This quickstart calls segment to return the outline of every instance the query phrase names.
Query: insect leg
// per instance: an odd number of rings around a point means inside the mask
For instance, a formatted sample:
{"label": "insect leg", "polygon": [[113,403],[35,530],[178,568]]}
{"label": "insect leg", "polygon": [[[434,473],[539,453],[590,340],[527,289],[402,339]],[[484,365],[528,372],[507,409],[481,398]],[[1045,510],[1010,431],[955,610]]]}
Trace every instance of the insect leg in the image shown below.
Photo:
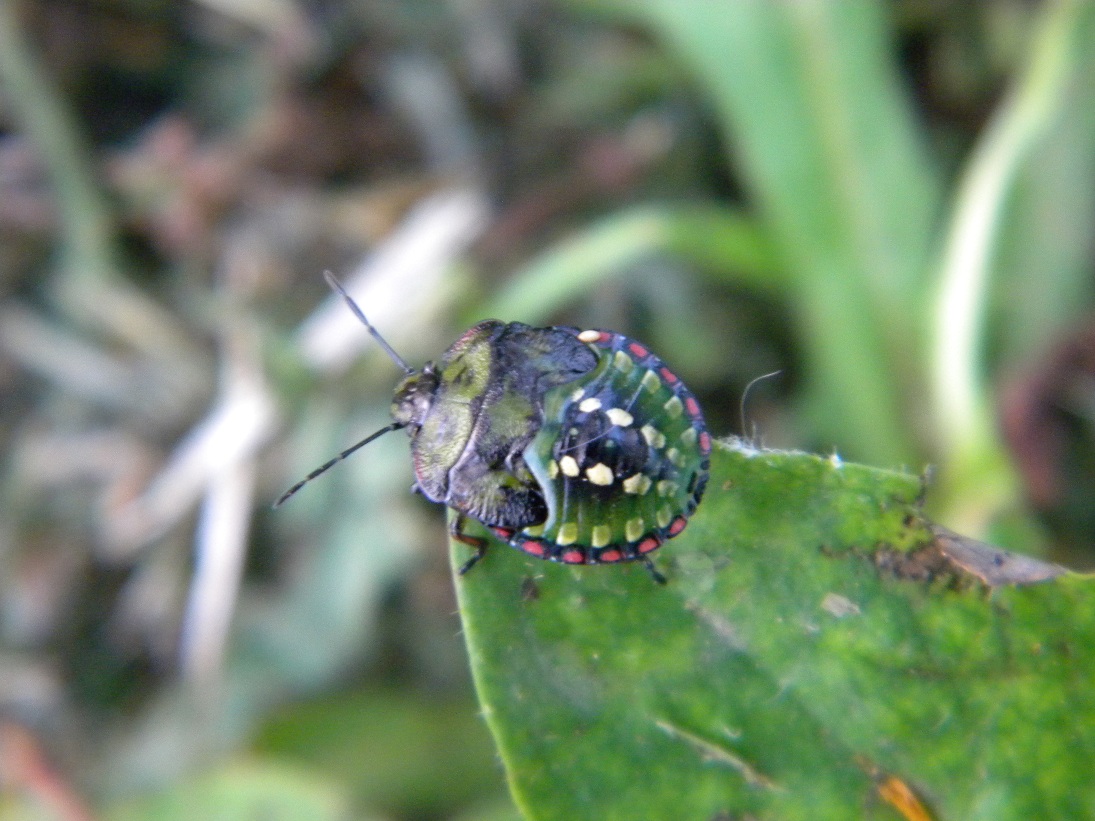
{"label": "insect leg", "polygon": [[646,568],[655,582],[664,586],[667,582],[666,577],[658,571],[650,557],[648,556],[643,557],[643,563]]}
{"label": "insect leg", "polygon": [[449,527],[449,533],[456,540],[473,548],[477,551],[458,570],[459,575],[465,575],[485,554],[487,547],[487,541],[480,537],[471,536],[463,532],[463,527],[467,519],[464,513],[458,512]]}

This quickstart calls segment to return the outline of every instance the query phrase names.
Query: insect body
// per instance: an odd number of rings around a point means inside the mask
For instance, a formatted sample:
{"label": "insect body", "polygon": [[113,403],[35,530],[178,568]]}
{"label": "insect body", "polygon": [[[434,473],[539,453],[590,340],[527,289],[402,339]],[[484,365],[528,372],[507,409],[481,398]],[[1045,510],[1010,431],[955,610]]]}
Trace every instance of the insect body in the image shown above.
{"label": "insect body", "polygon": [[484,321],[465,332],[438,361],[414,372],[392,351],[333,277],[327,279],[406,373],[391,403],[393,423],[340,454],[284,493],[279,505],[306,483],[381,434],[403,427],[409,431],[417,491],[456,510],[450,532],[477,551],[459,571],[464,574],[485,552],[486,541],[463,532],[467,517],[480,521],[509,544],[533,556],[574,565],[642,560],[657,581],[663,581],[648,554],[681,532],[701,499],[708,476],[711,442],[697,400],[663,362],[641,344],[613,332]]}

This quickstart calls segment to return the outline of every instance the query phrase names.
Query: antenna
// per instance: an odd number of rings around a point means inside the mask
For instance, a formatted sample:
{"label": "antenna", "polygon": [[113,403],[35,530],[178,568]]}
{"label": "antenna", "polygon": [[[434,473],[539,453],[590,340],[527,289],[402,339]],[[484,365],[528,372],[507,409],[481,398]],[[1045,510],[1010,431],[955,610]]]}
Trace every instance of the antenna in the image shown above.
{"label": "antenna", "polygon": [[362,447],[385,434],[401,428],[405,425],[398,423],[391,423],[348,448],[321,466],[317,468],[291,487],[273,504],[273,508],[277,508],[295,494],[308,483],[351,455]]}
{"label": "antenna", "polygon": [[[403,423],[393,422],[356,443],[310,473],[291,487],[273,504],[274,509],[278,507],[309,483],[351,455],[359,449],[385,434],[406,427]],[[369,322],[361,309],[331,272],[324,271],[325,280],[332,289],[341,296],[354,314],[361,321],[390,357],[406,374],[411,374],[415,371],[403,360]]]}
{"label": "antenna", "polygon": [[369,332],[379,343],[392,360],[407,374],[415,372],[394,350],[371,324],[355,301],[349,295],[341,284],[330,271],[324,271],[325,280],[332,289],[341,296],[358,319],[365,325]]}
{"label": "antenna", "polygon": [[782,373],[782,369],[755,377],[749,382],[743,390],[739,409],[741,420],[742,437],[748,442],[754,442],[754,437],[750,436],[746,430],[746,404],[748,395],[750,391],[755,385],[761,381],[778,375]]}

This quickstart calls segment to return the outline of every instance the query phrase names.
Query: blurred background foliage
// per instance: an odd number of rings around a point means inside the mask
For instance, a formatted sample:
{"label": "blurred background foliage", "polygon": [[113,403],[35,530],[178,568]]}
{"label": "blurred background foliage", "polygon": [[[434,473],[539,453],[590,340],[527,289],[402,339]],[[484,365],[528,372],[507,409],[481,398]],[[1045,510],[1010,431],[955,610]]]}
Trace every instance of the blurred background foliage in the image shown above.
{"label": "blurred background foliage", "polygon": [[337,271],[393,346],[412,364],[437,356],[470,322],[483,317],[617,329],[648,342],[689,381],[717,434],[741,431],[741,394],[755,376],[781,371],[749,391],[744,431],[768,445],[829,451],[884,467],[934,468],[931,511],[944,525],[1085,567],[1095,545],[1095,321],[1091,303],[1095,194],[1095,10],[1087,2],[692,2],[605,0],[0,0],[0,818],[515,818],[470,688],[445,554],[441,512],[411,494],[406,440],[387,436],[274,513],[268,505],[293,480],[384,423],[397,371],[323,285],[322,270]]}

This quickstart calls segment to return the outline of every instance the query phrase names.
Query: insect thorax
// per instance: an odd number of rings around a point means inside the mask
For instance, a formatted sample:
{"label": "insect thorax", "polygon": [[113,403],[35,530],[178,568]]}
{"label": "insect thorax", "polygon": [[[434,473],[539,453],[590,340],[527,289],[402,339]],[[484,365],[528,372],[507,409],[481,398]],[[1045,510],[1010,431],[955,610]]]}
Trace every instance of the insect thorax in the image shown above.
{"label": "insect thorax", "polygon": [[569,331],[555,328],[534,328],[524,324],[487,321],[473,327],[458,339],[428,376],[406,378],[397,393],[392,412],[398,421],[406,418],[412,438],[412,452],[418,486],[428,498],[447,504],[485,523],[518,526],[544,519],[543,489],[524,465],[523,452],[540,427],[543,417],[543,398],[546,391],[569,382],[595,368],[599,357]]}

